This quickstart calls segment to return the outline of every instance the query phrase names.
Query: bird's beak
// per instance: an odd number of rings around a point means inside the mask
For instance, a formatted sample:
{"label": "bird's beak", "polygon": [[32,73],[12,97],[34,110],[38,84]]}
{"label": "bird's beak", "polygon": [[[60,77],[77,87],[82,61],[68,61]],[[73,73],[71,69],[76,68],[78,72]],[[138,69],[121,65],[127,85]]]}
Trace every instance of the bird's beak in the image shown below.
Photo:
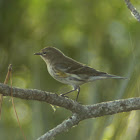
{"label": "bird's beak", "polygon": [[34,55],[42,55],[42,53],[38,52],[39,53],[34,53]]}

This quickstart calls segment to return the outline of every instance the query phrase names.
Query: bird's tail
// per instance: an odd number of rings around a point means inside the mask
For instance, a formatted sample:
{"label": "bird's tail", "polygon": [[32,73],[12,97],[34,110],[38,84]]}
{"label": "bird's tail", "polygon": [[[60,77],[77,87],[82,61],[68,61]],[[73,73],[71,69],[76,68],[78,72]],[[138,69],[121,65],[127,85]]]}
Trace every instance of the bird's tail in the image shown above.
{"label": "bird's tail", "polygon": [[106,74],[99,75],[103,78],[108,79],[112,78],[115,79],[129,79],[127,77],[123,77],[114,75],[111,75],[106,73]]}
{"label": "bird's tail", "polygon": [[95,76],[92,77],[88,80],[91,81],[104,79],[129,79],[127,77],[123,77],[114,75],[111,75],[106,73],[102,73],[102,74]]}

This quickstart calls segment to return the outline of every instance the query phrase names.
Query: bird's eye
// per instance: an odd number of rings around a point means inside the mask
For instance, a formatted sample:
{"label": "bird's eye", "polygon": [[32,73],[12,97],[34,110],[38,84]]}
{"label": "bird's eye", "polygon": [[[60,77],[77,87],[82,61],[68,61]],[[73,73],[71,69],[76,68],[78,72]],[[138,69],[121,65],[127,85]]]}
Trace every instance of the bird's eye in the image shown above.
{"label": "bird's eye", "polygon": [[47,53],[45,52],[41,53],[44,55]]}

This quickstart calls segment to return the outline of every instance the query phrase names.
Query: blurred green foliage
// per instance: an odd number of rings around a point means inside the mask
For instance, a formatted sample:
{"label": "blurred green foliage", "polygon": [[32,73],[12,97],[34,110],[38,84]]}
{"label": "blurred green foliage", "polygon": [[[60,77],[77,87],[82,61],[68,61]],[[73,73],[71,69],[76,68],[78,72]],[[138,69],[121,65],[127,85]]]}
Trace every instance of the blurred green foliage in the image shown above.
{"label": "blurred green foliage", "polygon": [[[54,46],[60,49],[67,55],[81,62],[103,71],[117,75],[129,77],[131,80],[105,80],[83,85],[81,89],[79,100],[82,104],[90,104],[124,98],[136,97],[140,95],[139,86],[140,88],[140,62],[139,64],[140,56],[140,29],[140,25],[131,14],[122,0],[105,1],[91,0],[79,0],[75,1],[69,0],[1,0],[0,3],[0,83],[4,81],[7,71],[7,67],[11,62],[13,65],[13,85],[22,88],[34,88],[54,92],[59,94],[67,91],[71,88],[54,80],[47,72],[45,63],[38,57],[33,55],[34,52],[37,52],[44,47],[49,46]],[[68,132],[57,136],[56,140],[80,140],[140,140],[140,111],[133,111],[131,112],[118,114],[110,116],[106,116],[94,119],[85,120]],[[70,112],[62,108],[56,108],[55,113],[51,106],[45,103],[34,101],[27,101],[19,99],[14,99],[16,107],[23,130],[28,140],[33,140],[37,138],[60,123],[70,115]],[[10,98],[4,98],[2,113],[2,118],[0,122],[0,140],[20,140],[24,138],[20,132],[18,124],[16,120]],[[140,2],[137,0],[134,3],[136,7],[140,12]],[[75,99],[76,93],[68,95],[73,99]]]}

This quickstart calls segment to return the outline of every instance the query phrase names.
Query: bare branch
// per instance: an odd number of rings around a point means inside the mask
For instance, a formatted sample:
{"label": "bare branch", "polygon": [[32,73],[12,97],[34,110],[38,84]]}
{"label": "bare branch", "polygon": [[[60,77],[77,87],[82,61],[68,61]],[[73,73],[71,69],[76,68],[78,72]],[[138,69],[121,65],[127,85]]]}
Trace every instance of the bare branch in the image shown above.
{"label": "bare branch", "polygon": [[[60,133],[67,131],[71,128],[76,125],[81,121],[85,119],[99,117],[107,115],[110,115],[122,112],[126,112],[134,110],[140,110],[140,97],[134,98],[125,99],[121,100],[117,100],[108,102],[104,102],[92,105],[81,105],[78,103],[70,99],[65,98],[57,95],[57,94],[38,90],[34,89],[22,89],[14,87],[12,88],[13,92],[13,96],[19,98],[29,100],[36,100],[46,102],[50,104],[56,105],[62,107],[63,107],[73,112],[73,114],[71,117],[64,121],[53,129],[49,131],[37,139],[40,140],[49,140],[51,139]],[[7,85],[1,84],[0,82],[0,93],[4,95],[2,96],[10,96],[10,87]]]}
{"label": "bare branch", "polygon": [[88,105],[84,107],[87,107],[88,112],[87,113],[83,115],[82,113],[81,115],[74,113],[71,117],[64,121],[60,124],[37,139],[39,140],[51,140],[52,138],[60,133],[67,131],[71,128],[76,125],[81,121],[85,119],[96,117],[101,117],[101,116],[114,114],[122,112],[127,112],[133,110],[140,110],[140,98],[129,98],[131,99],[119,100],[113,101],[101,103],[93,105]]}
{"label": "bare branch", "polygon": [[88,105],[86,106],[88,111],[87,115],[85,116],[88,118],[99,117],[107,115],[110,115],[118,113],[131,111],[134,110],[140,110],[140,97],[136,97],[138,98],[134,98],[124,99],[112,101],[100,103],[92,105]]}
{"label": "bare branch", "polygon": [[[35,89],[22,89],[14,87],[12,89],[13,93],[13,97],[29,100],[36,100],[46,102],[50,104],[56,105],[62,107],[63,107],[73,112],[78,113],[83,113],[86,111],[86,107],[85,109],[84,106],[81,105],[77,102],[67,98],[62,97],[54,93],[48,92],[43,91]],[[11,90],[9,86],[7,85],[3,85],[5,84],[0,83],[0,93],[4,95],[2,96],[11,96]]]}
{"label": "bare branch", "polygon": [[130,0],[125,0],[125,2],[127,6],[130,10],[133,16],[140,22],[140,15],[138,11],[136,9],[131,3]]}
{"label": "bare branch", "polygon": [[43,135],[39,138],[36,140],[50,140],[54,138],[54,137],[60,133],[68,131],[70,128],[76,125],[78,125],[79,121],[81,120],[77,114],[73,114],[71,117],[64,121],[53,129],[49,131]]}

